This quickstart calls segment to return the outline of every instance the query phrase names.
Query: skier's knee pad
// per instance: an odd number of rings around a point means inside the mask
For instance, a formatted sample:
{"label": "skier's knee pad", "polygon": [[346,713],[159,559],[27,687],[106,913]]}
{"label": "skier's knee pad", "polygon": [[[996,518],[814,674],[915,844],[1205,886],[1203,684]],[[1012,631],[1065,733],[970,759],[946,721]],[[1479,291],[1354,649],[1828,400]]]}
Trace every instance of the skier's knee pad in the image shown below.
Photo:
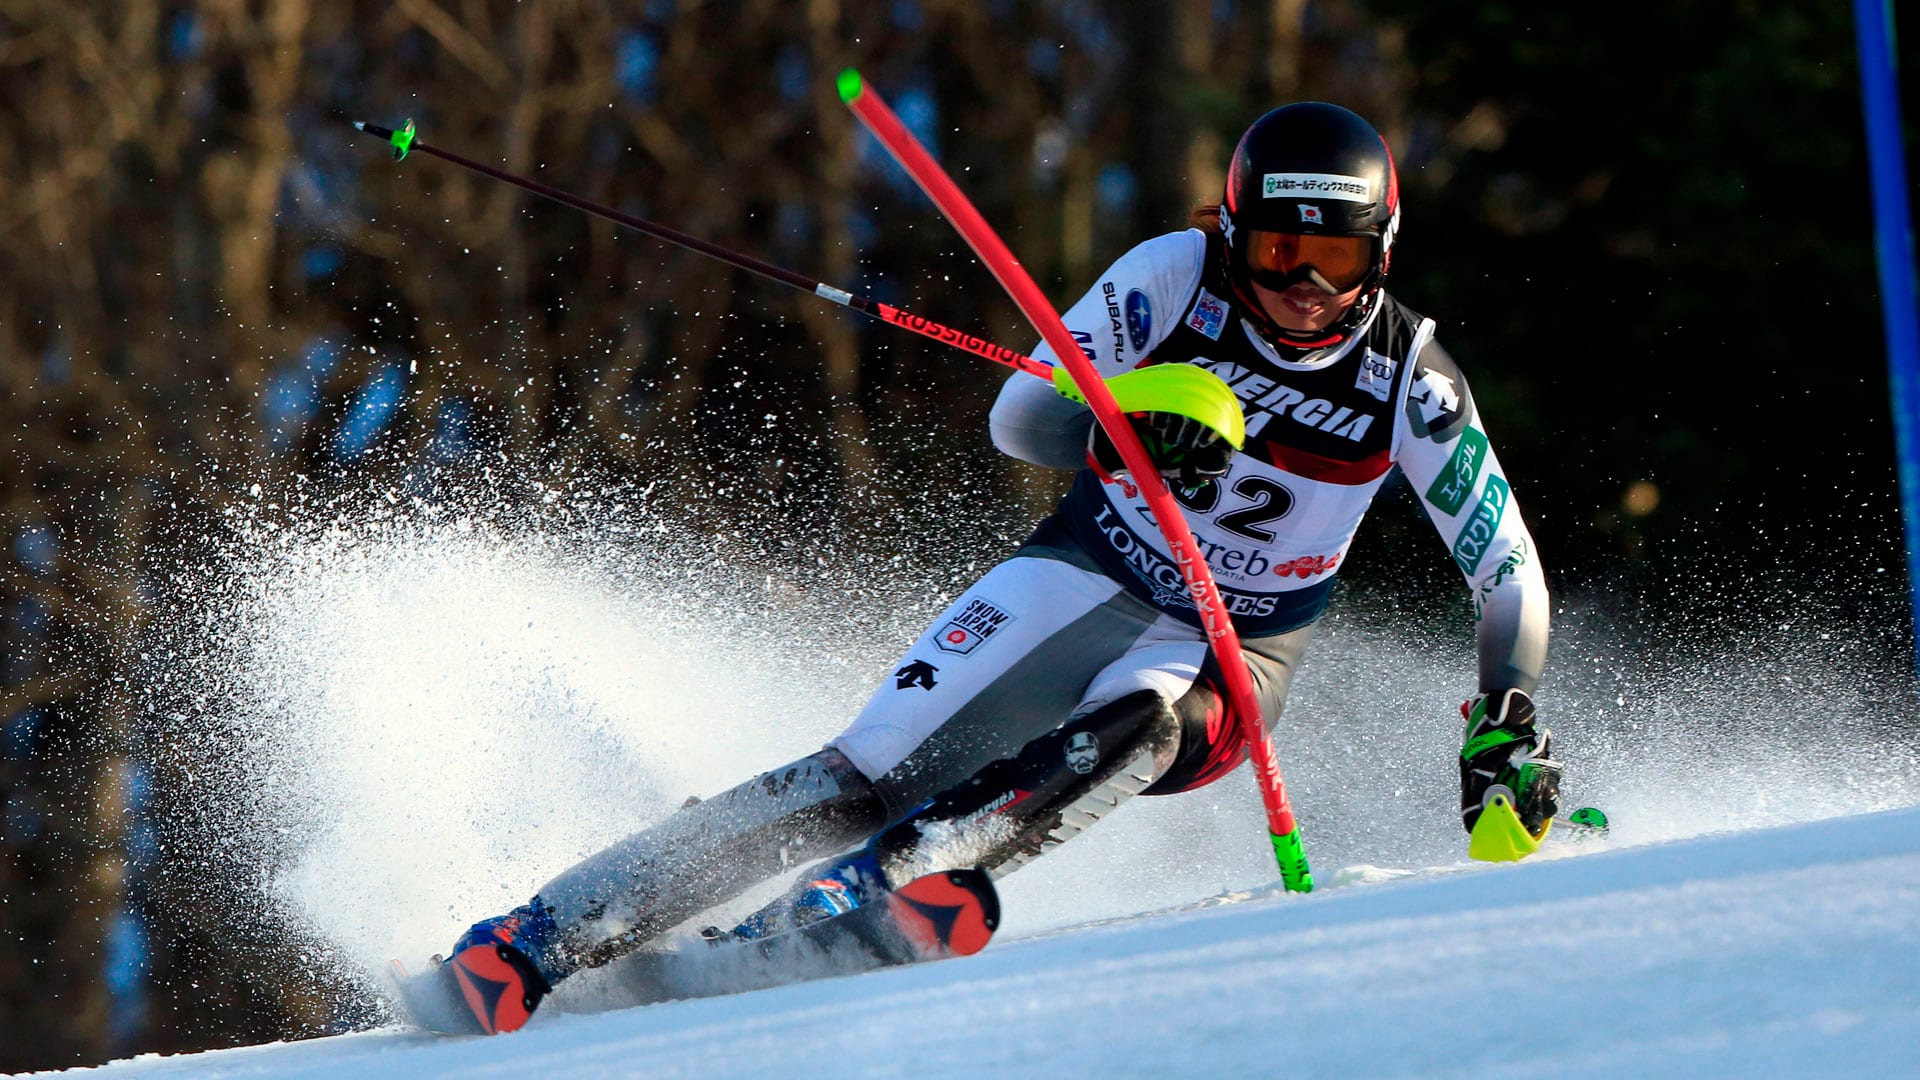
{"label": "skier's knee pad", "polygon": [[1074,719],[1038,742],[1058,741],[1060,758],[1071,774],[1103,781],[1121,769],[1131,767],[1138,772],[1149,772],[1148,783],[1166,771],[1177,758],[1181,736],[1181,726],[1174,706],[1158,691],[1144,690],[1129,694]]}
{"label": "skier's knee pad", "polygon": [[1015,756],[994,761],[970,779],[940,794],[884,833],[876,843],[889,877],[896,878],[908,862],[907,876],[963,865],[980,865],[999,876],[1085,829],[1121,802],[1151,785],[1176,760],[1181,728],[1171,704],[1156,691],[1144,690],[1125,696],[1065,724],[1025,745]]}
{"label": "skier's knee pad", "polygon": [[1150,744],[1169,766],[1177,749],[1179,727],[1173,709],[1160,693],[1143,689],[1071,720],[1025,745],[1016,755],[991,762],[971,779],[935,797],[932,803],[939,817],[961,816],[995,801],[1007,792],[1026,792],[1027,799],[1042,804],[1053,800],[1056,793],[1100,782],[1131,761],[1143,744]]}
{"label": "skier's knee pad", "polygon": [[1206,673],[1172,706],[1180,731],[1178,752],[1170,766],[1143,795],[1175,794],[1205,786],[1226,775],[1248,757],[1248,750],[1242,726],[1225,699],[1225,695]]}

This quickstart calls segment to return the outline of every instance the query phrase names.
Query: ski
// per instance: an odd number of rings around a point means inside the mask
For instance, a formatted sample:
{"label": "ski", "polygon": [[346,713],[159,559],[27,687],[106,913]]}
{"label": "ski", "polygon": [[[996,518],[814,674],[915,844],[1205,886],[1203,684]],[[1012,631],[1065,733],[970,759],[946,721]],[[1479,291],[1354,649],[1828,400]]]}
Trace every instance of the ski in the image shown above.
{"label": "ski", "polygon": [[1583,843],[1605,838],[1609,833],[1610,821],[1607,814],[1599,808],[1589,806],[1576,809],[1563,816],[1553,818],[1553,825],[1559,830],[1557,835],[1572,841]]}
{"label": "ski", "polygon": [[[406,1019],[418,1028],[442,1034],[495,1034],[503,1028],[489,1007],[507,1000],[506,994],[487,986],[470,1002],[452,962],[436,955],[421,972],[412,972],[398,959],[389,961],[388,982]],[[523,1004],[522,1011],[530,1015],[532,1008]],[[481,1009],[488,1014],[484,1025]]]}
{"label": "ski", "polygon": [[[984,870],[966,869],[926,875],[846,913],[764,938],[700,941],[678,950],[642,950],[609,964],[595,981],[594,1004],[601,1009],[631,1007],[678,999],[719,996],[810,980],[977,953],[989,942],[1000,921],[997,893]],[[391,961],[388,982],[406,1018],[419,1028],[445,1034],[491,1034],[520,1027],[546,991],[529,994],[522,971],[504,964],[496,971],[461,959],[435,958],[424,971],[412,972],[398,960]]]}
{"label": "ski", "polygon": [[1554,823],[1572,831],[1577,835],[1588,836],[1605,835],[1609,829],[1610,821],[1607,814],[1598,808],[1589,806],[1576,809],[1563,818],[1556,818]]}
{"label": "ski", "polygon": [[852,911],[764,938],[694,942],[678,950],[643,951],[609,964],[609,989],[616,1008],[680,999],[720,996],[800,982],[977,953],[989,942],[1000,921],[1000,901],[988,875],[980,869],[965,869],[924,875]]}
{"label": "ski", "polygon": [[1470,833],[1469,857],[1477,861],[1494,862],[1512,862],[1521,860],[1537,851],[1556,825],[1561,827],[1561,835],[1577,841],[1590,840],[1605,836],[1609,826],[1607,815],[1596,807],[1582,807],[1563,817],[1554,817],[1538,835],[1529,832],[1523,825],[1514,809],[1511,798],[1504,794],[1495,794]]}

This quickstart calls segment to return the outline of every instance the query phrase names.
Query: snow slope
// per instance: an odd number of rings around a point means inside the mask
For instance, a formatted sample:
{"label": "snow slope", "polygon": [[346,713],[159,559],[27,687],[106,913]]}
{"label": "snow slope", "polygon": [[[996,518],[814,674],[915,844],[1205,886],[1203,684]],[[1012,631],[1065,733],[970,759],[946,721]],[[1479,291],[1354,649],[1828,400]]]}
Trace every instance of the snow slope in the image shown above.
{"label": "snow slope", "polygon": [[1259,889],[1206,904],[997,942],[978,957],[716,999],[593,1015],[542,1013],[526,1031],[496,1039],[445,1039],[392,1030],[175,1058],[142,1058],[101,1067],[111,1077],[564,1076],[1061,1076],[1490,1075],[1519,1069],[1550,1076],[1920,1076],[1920,807],[1491,867],[1460,867],[1408,875],[1358,868],[1333,876],[1349,882],[1302,898]]}
{"label": "snow slope", "polygon": [[[442,1040],[397,1030],[105,1067],[114,1073],[237,1076],[625,1074],[650,1076],[1479,1074],[1522,1064],[1552,1075],[1919,1073],[1920,748],[1912,740],[1912,669],[1872,663],[1874,631],[1826,616],[1680,641],[1561,600],[1548,713],[1573,799],[1605,806],[1616,820],[1610,848],[1497,868],[1451,866],[1414,874],[1342,865],[1448,865],[1464,848],[1453,814],[1459,704],[1474,671],[1467,626],[1437,636],[1394,606],[1343,604],[1324,623],[1282,719],[1283,760],[1323,889],[1310,897],[1278,896],[1256,788],[1243,773],[1179,798],[1135,800],[1103,826],[1005,881],[1003,938],[978,958],[723,999],[588,1016],[592,988],[569,982],[527,1031],[493,1041]],[[806,572],[726,549],[590,485],[541,482],[538,514],[463,512],[383,497],[337,514],[268,505],[240,518],[228,553],[179,585],[178,615],[158,620],[146,714],[166,721],[150,747],[173,776],[172,822],[201,860],[181,865],[197,909],[218,914],[243,953],[317,977],[307,992],[350,1001],[389,957],[421,958],[611,840],[817,747],[841,727],[912,637],[978,567],[935,574],[849,551]],[[1700,837],[1733,822],[1749,832]]]}

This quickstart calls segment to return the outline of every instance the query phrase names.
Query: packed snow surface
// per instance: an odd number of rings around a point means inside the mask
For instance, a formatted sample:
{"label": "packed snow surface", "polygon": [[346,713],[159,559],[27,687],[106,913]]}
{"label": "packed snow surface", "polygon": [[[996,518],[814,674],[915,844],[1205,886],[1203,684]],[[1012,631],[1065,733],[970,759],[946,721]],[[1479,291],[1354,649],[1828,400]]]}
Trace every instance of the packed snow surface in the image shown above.
{"label": "packed snow surface", "polygon": [[1309,897],[1259,890],[1204,904],[997,942],[976,957],[715,999],[590,1015],[542,1012],[525,1031],[496,1038],[442,1038],[396,1029],[201,1055],[116,1062],[100,1070],[119,1077],[576,1076],[1197,1076],[1354,1075],[1753,1076],[1920,1075],[1920,809],[1907,809],[1492,867],[1459,867],[1407,875],[1355,867]]}
{"label": "packed snow surface", "polygon": [[[1453,813],[1459,701],[1472,688],[1470,613],[1440,633],[1408,611],[1343,603],[1322,624],[1281,721],[1281,758],[1322,888],[1307,897],[1278,893],[1256,788],[1243,770],[1197,793],[1133,801],[1098,829],[1002,882],[1007,924],[981,956],[718,999],[598,1013],[586,978],[565,985],[525,1031],[494,1039],[441,1039],[394,1026],[327,1039],[105,1065],[132,1076],[589,1075],[679,1076],[1182,1075],[1920,1075],[1920,754],[1885,705],[1911,699],[1911,670],[1880,671],[1847,627],[1824,622],[1683,646],[1561,601],[1551,682],[1540,695],[1575,802],[1603,805],[1616,820],[1609,840],[1554,846],[1521,866],[1461,866],[1465,842]],[[145,649],[155,669],[147,708],[166,722],[151,749],[177,795],[168,812],[206,858],[185,869],[190,894],[266,966],[315,976],[348,1022],[369,1022],[384,961],[441,952],[472,920],[512,908],[572,861],[701,797],[813,751],[846,722],[917,631],[996,556],[923,573],[857,555],[775,566],[600,495],[576,509],[543,487],[538,516],[514,522],[397,500],[335,518],[269,504],[239,522],[227,557],[176,583],[181,611]]]}

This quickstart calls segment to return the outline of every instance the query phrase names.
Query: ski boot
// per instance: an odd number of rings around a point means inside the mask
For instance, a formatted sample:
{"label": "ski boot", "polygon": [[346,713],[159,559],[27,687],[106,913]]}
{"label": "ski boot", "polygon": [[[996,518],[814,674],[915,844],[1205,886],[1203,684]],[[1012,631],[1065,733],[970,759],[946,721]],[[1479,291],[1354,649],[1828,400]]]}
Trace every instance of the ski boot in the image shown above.
{"label": "ski boot", "polygon": [[869,845],[841,858],[815,867],[781,897],[751,915],[729,932],[710,927],[702,931],[702,937],[711,942],[760,939],[850,912],[888,891],[888,884],[873,847]]}
{"label": "ski boot", "polygon": [[507,914],[475,923],[455,944],[445,964],[452,981],[484,1033],[493,1034],[516,1030],[528,1021],[542,999],[552,991],[553,985],[572,972],[572,967],[560,961],[557,946],[558,931],[550,909],[538,897]]}
{"label": "ski boot", "polygon": [[1550,757],[1550,732],[1536,729],[1534,705],[1525,691],[1510,689],[1494,694],[1482,694],[1461,706],[1467,725],[1460,757],[1462,821],[1470,836],[1469,856],[1480,861],[1516,861],[1535,852],[1549,831],[1558,808],[1562,765]]}

